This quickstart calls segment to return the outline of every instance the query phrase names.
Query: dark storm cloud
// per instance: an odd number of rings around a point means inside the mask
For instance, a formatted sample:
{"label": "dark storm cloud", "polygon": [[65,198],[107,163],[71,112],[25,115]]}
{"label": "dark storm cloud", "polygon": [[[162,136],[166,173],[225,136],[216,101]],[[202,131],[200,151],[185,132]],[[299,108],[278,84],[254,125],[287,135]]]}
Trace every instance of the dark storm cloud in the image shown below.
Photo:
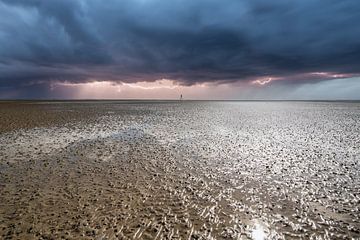
{"label": "dark storm cloud", "polygon": [[273,1],[261,0],[230,0],[226,1],[210,0],[175,0],[171,1],[155,0],[109,0],[105,1],[95,0],[0,0],[0,87],[13,88],[56,81],[81,82],[95,80],[106,80],[132,82],[142,80],[152,81],[161,78],[175,79],[186,85],[208,81],[233,82],[269,76],[280,77],[295,81],[312,72],[327,72],[357,75],[360,71],[360,29],[357,25],[360,20],[360,2],[355,0],[305,0],[299,1],[277,0]]}

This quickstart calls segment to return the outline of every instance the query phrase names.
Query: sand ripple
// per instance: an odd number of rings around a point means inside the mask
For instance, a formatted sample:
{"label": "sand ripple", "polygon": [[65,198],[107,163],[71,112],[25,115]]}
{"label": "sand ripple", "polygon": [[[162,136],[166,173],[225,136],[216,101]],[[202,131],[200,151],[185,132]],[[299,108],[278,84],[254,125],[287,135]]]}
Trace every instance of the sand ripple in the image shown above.
{"label": "sand ripple", "polygon": [[[356,103],[219,102],[103,103],[72,103],[56,105],[32,105],[28,112],[28,119],[42,111],[45,123],[23,123],[4,128],[0,136],[0,237],[6,239],[16,238],[29,239],[266,239],[343,239],[360,238],[360,161],[360,121],[360,105]],[[18,112],[8,116],[13,121],[22,121]],[[52,119],[60,113],[65,116],[61,121]],[[46,112],[50,113],[51,119],[46,123]],[[67,121],[65,115],[68,110],[72,113]]]}

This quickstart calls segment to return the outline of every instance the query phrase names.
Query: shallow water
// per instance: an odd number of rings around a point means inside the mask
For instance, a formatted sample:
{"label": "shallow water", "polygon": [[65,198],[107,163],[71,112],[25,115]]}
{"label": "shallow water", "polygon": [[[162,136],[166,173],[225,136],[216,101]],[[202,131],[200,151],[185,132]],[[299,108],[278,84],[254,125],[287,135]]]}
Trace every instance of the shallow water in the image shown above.
{"label": "shallow water", "polygon": [[0,103],[0,237],[5,238],[15,238],[120,239],[342,239],[360,238],[360,161],[360,103],[339,102],[156,102],[114,102],[19,103]]}

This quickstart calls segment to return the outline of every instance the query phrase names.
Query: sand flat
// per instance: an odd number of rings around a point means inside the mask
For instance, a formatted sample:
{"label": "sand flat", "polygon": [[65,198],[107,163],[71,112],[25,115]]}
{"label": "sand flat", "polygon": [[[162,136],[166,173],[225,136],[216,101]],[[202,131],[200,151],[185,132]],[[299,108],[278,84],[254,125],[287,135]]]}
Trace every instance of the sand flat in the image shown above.
{"label": "sand flat", "polygon": [[256,102],[156,101],[152,102],[132,101],[80,102],[0,102],[0,237],[6,239],[18,238],[27,239],[220,239],[348,239],[360,237],[360,136],[360,103],[352,102]]}

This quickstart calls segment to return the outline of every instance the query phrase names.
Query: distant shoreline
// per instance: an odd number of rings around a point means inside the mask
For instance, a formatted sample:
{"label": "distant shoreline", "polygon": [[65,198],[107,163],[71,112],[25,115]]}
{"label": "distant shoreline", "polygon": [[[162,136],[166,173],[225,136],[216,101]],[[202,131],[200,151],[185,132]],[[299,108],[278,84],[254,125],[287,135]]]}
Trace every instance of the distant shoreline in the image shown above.
{"label": "distant shoreline", "polygon": [[21,103],[40,102],[44,102],[42,103],[49,102],[54,103],[59,102],[57,103],[66,102],[81,102],[85,103],[96,102],[120,102],[118,103],[135,102],[139,103],[142,102],[146,102],[150,103],[151,102],[155,103],[168,102],[178,102],[182,101],[189,102],[343,102],[356,103],[360,103],[360,99],[356,100],[341,100],[343,99],[335,100],[283,100],[279,99],[275,100],[268,100],[264,99],[254,100],[246,100],[228,99],[220,100],[202,99],[196,100],[198,99],[186,99],[182,100],[174,99],[0,99],[0,103]]}

